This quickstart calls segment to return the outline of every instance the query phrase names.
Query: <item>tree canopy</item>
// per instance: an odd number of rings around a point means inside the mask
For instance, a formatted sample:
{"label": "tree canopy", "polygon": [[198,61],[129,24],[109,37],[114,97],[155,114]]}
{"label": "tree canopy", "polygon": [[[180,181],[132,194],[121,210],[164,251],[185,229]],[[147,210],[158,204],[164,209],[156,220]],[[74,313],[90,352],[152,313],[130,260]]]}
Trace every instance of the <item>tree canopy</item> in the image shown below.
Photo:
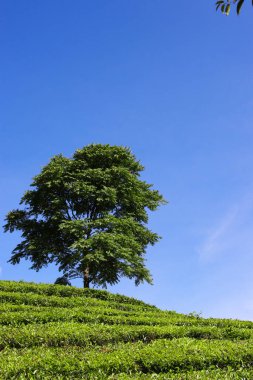
{"label": "tree canopy", "polygon": [[149,271],[145,266],[145,254],[147,246],[155,244],[159,239],[158,235],[147,228],[149,210],[154,211],[160,205],[166,203],[161,194],[146,182],[140,179],[140,174],[144,168],[127,147],[93,144],[76,151],[72,158],[67,158],[60,154],[53,157],[50,161],[33,180],[30,190],[25,193],[20,202],[23,208],[10,211],[6,217],[5,231],[12,232],[18,230],[22,232],[22,240],[13,251],[9,262],[13,264],[19,263],[21,259],[29,259],[32,263],[31,268],[37,271],[51,263],[55,263],[67,278],[83,278],[85,288],[91,284],[104,286],[117,283],[122,276],[135,280],[136,285],[145,281],[152,284],[152,278]]}
{"label": "tree canopy", "polygon": [[[217,1],[216,2],[216,10],[220,9],[223,14],[229,15],[231,8],[231,4],[236,6],[236,10],[237,14],[240,14],[241,9],[244,3],[244,0],[219,0]],[[252,6],[253,4],[253,0],[251,0],[252,2]]]}
{"label": "tree canopy", "polygon": [[57,278],[55,282],[53,283],[57,285],[71,286],[71,284],[67,276],[63,275],[63,276]]}

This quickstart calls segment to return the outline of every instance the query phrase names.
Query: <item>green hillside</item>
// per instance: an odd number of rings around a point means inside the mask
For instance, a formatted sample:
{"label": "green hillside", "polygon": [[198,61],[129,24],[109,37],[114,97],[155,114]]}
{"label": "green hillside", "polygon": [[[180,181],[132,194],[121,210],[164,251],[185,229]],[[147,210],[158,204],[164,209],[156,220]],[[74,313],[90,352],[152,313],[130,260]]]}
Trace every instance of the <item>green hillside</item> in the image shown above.
{"label": "green hillside", "polygon": [[253,322],[248,322],[235,320],[207,319],[160,310],[135,299],[98,290],[82,289],[57,285],[40,285],[31,283],[0,281],[0,379],[156,379],[253,379]]}

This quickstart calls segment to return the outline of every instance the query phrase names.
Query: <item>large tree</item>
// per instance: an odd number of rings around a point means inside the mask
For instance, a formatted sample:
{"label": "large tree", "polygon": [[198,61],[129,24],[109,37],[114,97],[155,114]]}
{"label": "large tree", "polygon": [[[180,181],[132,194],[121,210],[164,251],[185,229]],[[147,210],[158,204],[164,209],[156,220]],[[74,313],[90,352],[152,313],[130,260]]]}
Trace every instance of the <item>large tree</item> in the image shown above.
{"label": "large tree", "polygon": [[144,281],[152,284],[152,278],[148,270],[145,266],[145,251],[148,245],[158,241],[159,236],[151,231],[146,226],[148,219],[148,211],[156,210],[159,205],[165,203],[162,195],[149,184],[140,179],[140,173],[144,168],[127,147],[93,144],[76,151],[71,159],[60,155],[54,156],[50,161],[33,180],[31,187],[23,196],[20,203],[24,207],[9,212],[6,218],[5,231],[11,232],[18,230],[22,232],[22,240],[13,251],[9,262],[13,264],[19,263],[21,259],[29,259],[32,263],[31,268],[37,271],[51,263],[56,263],[60,271],[69,278],[83,278],[84,288],[91,284],[103,286],[117,283],[122,275],[135,280],[136,285]]}

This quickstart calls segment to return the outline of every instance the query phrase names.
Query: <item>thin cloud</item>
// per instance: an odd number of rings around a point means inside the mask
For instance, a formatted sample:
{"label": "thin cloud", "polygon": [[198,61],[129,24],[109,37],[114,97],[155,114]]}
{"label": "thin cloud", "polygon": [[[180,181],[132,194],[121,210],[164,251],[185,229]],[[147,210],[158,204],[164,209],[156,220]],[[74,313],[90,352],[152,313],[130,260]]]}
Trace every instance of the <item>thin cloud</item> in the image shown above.
{"label": "thin cloud", "polygon": [[238,209],[233,209],[226,214],[219,222],[216,226],[209,231],[204,241],[198,250],[199,255],[201,260],[206,261],[212,260],[218,256],[225,249],[228,244],[227,240],[229,233],[234,227],[236,223],[236,218],[238,214]]}
{"label": "thin cloud", "polygon": [[252,275],[253,259],[253,197],[246,197],[236,204],[232,205],[230,209],[224,214],[213,228],[209,230],[199,247],[198,252],[200,261],[201,279],[200,278],[202,292],[200,294],[201,302],[208,298],[208,303],[205,308],[205,314],[220,317],[227,317],[253,320],[253,279]]}
{"label": "thin cloud", "polygon": [[229,251],[231,255],[235,249],[240,248],[240,253],[248,251],[248,249],[253,247],[253,203],[251,198],[247,197],[231,207],[225,215],[221,217],[219,222],[214,227],[210,229],[201,245],[198,249],[198,253],[201,261],[214,261]]}

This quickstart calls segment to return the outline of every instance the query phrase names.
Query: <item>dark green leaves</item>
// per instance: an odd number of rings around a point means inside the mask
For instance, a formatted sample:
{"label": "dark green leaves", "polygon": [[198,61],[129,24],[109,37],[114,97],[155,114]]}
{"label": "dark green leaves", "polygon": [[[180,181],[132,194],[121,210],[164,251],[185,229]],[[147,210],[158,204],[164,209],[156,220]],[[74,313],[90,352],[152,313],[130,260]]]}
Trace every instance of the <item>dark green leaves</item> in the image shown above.
{"label": "dark green leaves", "polygon": [[237,3],[237,14],[239,14],[242,6],[244,2],[244,0],[239,0]]}
{"label": "dark green leaves", "polygon": [[[223,14],[228,15],[229,15],[231,8],[231,3],[235,4],[236,6],[236,11],[239,16],[243,3],[244,5],[244,0],[219,0],[217,1],[216,2],[216,10],[220,9]],[[253,0],[252,1],[252,6],[253,4]]]}
{"label": "dark green leaves", "polygon": [[151,283],[152,279],[144,264],[144,256],[147,246],[158,241],[158,235],[147,229],[145,225],[148,221],[148,210],[156,210],[159,205],[166,203],[161,195],[157,190],[153,190],[151,185],[139,179],[143,167],[136,159],[129,149],[124,147],[97,144],[87,146],[76,151],[71,159],[59,155],[55,156],[51,160],[34,179],[29,190],[25,193],[21,200],[24,209],[11,211],[6,218],[5,231],[21,230],[23,241],[14,249],[10,262],[16,264],[23,258],[31,260],[33,269],[39,270],[44,266],[52,262],[56,263],[61,271],[69,278],[85,277],[84,273],[91,283],[104,286],[117,283],[122,276],[134,279],[137,284],[144,281]]}

